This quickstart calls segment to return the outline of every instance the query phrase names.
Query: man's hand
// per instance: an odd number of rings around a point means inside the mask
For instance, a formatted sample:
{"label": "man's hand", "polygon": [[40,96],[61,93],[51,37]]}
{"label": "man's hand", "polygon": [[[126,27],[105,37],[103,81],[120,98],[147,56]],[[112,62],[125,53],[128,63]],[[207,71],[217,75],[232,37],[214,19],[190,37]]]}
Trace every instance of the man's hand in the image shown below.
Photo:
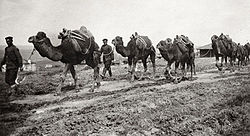
{"label": "man's hand", "polygon": [[2,72],[2,65],[0,68],[0,72]]}

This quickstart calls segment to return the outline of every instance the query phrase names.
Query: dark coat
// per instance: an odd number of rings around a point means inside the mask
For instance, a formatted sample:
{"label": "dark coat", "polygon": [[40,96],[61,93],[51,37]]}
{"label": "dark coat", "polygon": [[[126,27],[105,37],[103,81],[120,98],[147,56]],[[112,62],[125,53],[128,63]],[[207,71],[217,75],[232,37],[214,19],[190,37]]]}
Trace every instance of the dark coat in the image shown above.
{"label": "dark coat", "polygon": [[6,69],[18,69],[18,68],[23,66],[22,59],[22,57],[20,53],[18,48],[14,45],[10,45],[12,46],[9,46],[5,48],[5,52],[4,57],[1,63],[1,66],[5,64],[6,64]]}
{"label": "dark coat", "polygon": [[103,53],[103,59],[104,63],[109,60],[114,60],[114,53],[111,46],[109,45],[102,45],[101,50],[102,55]]}

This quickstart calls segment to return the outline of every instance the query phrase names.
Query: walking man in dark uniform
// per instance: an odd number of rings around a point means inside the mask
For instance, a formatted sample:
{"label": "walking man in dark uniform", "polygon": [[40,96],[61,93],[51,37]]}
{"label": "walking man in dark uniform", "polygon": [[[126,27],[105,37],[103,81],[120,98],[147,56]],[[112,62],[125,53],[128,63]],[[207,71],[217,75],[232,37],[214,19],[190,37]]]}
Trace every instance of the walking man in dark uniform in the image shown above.
{"label": "walking man in dark uniform", "polygon": [[104,79],[107,69],[111,78],[112,75],[111,67],[112,61],[113,59],[114,61],[114,53],[111,46],[107,44],[108,40],[107,39],[103,39],[103,43],[104,43],[101,48],[101,52],[103,55],[103,61],[104,65],[103,72],[101,76],[102,76],[102,79],[103,77]]}
{"label": "walking man in dark uniform", "polygon": [[22,68],[23,64],[22,61],[22,57],[20,53],[18,48],[13,44],[13,37],[9,36],[5,38],[6,42],[8,46],[8,47],[5,48],[5,52],[3,60],[2,60],[0,69],[2,72],[2,67],[5,63],[6,65],[5,82],[12,88],[16,86],[15,81],[17,77],[18,69],[20,68],[21,72],[23,70]]}

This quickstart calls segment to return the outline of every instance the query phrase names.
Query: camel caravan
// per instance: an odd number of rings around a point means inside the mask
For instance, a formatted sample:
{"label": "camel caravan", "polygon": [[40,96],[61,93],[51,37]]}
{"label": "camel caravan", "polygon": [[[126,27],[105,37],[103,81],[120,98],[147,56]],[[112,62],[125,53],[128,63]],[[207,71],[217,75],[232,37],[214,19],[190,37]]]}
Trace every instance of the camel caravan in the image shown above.
{"label": "camel caravan", "polygon": [[[90,91],[93,92],[95,88],[101,87],[100,79],[101,80],[99,72],[100,70],[100,59],[101,55],[99,47],[90,31],[86,27],[82,26],[79,30],[68,30],[64,28],[62,32],[59,33],[58,38],[62,40],[60,46],[53,46],[45,32],[39,32],[34,36],[29,37],[28,42],[33,44],[35,49],[37,50],[42,57],[46,57],[53,61],[62,61],[65,65],[63,72],[61,75],[60,82],[56,90],[56,94],[60,94],[63,83],[67,73],[69,70],[74,80],[74,85],[77,91],[79,87],[77,72],[75,70],[74,65],[80,64],[84,59],[87,65],[94,69],[93,81]],[[184,79],[187,79],[187,70],[190,69],[191,79],[196,72],[195,69],[195,58],[194,45],[187,36],[181,35],[177,35],[174,39],[168,38],[165,40],[161,40],[156,46],[163,58],[167,61],[167,65],[164,74],[166,78],[171,80],[175,83],[177,83]],[[148,36],[142,36],[135,33],[130,38],[130,40],[125,47],[122,37],[117,36],[112,40],[112,44],[115,46],[116,52],[123,57],[127,57],[128,61],[130,78],[131,83],[135,80],[135,70],[137,62],[141,60],[143,64],[144,70],[141,74],[139,80],[142,79],[147,69],[147,59],[150,58],[153,68],[153,79],[155,79],[156,65],[155,66],[156,56],[156,51],[151,41]],[[219,71],[223,71],[223,63],[224,59],[227,66],[227,58],[229,58],[230,64],[230,70],[234,72],[234,65],[237,58],[238,62],[238,65],[246,65],[246,61],[249,61],[250,46],[249,42],[245,45],[236,44],[229,36],[222,34],[219,36],[214,35],[211,37],[212,45],[216,60],[216,66]],[[174,72],[171,70],[171,66],[174,62],[175,65]],[[181,71],[181,75],[176,74],[180,66]],[[219,57],[221,57],[221,62],[219,65]]]}
{"label": "camel caravan", "polygon": [[[227,67],[227,58],[229,58],[230,66],[230,68],[229,66],[231,72],[235,71],[235,66],[236,58],[238,61],[238,67],[245,65],[247,65],[247,61],[249,61],[250,49],[250,44],[248,43],[243,46],[244,45],[240,45],[240,43],[236,44],[228,35],[224,35],[222,32],[220,36],[214,35],[211,38],[212,44],[212,48],[215,55],[216,61],[216,66],[220,72],[221,70],[223,73],[225,69],[223,69],[223,63],[225,60],[225,64]],[[219,65],[219,57],[221,57],[221,62]]]}

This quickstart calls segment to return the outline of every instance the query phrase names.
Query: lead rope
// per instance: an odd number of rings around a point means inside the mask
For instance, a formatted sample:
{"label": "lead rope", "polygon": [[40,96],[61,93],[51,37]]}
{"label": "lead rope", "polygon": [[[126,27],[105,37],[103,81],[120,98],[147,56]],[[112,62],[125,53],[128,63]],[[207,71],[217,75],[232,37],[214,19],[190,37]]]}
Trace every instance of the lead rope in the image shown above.
{"label": "lead rope", "polygon": [[204,55],[201,55],[200,53],[200,57],[203,57],[207,55],[210,51],[209,49]]}
{"label": "lead rope", "polygon": [[104,56],[108,56],[109,55],[113,52],[113,48],[111,47],[112,48],[110,52],[106,54],[103,53]]}

